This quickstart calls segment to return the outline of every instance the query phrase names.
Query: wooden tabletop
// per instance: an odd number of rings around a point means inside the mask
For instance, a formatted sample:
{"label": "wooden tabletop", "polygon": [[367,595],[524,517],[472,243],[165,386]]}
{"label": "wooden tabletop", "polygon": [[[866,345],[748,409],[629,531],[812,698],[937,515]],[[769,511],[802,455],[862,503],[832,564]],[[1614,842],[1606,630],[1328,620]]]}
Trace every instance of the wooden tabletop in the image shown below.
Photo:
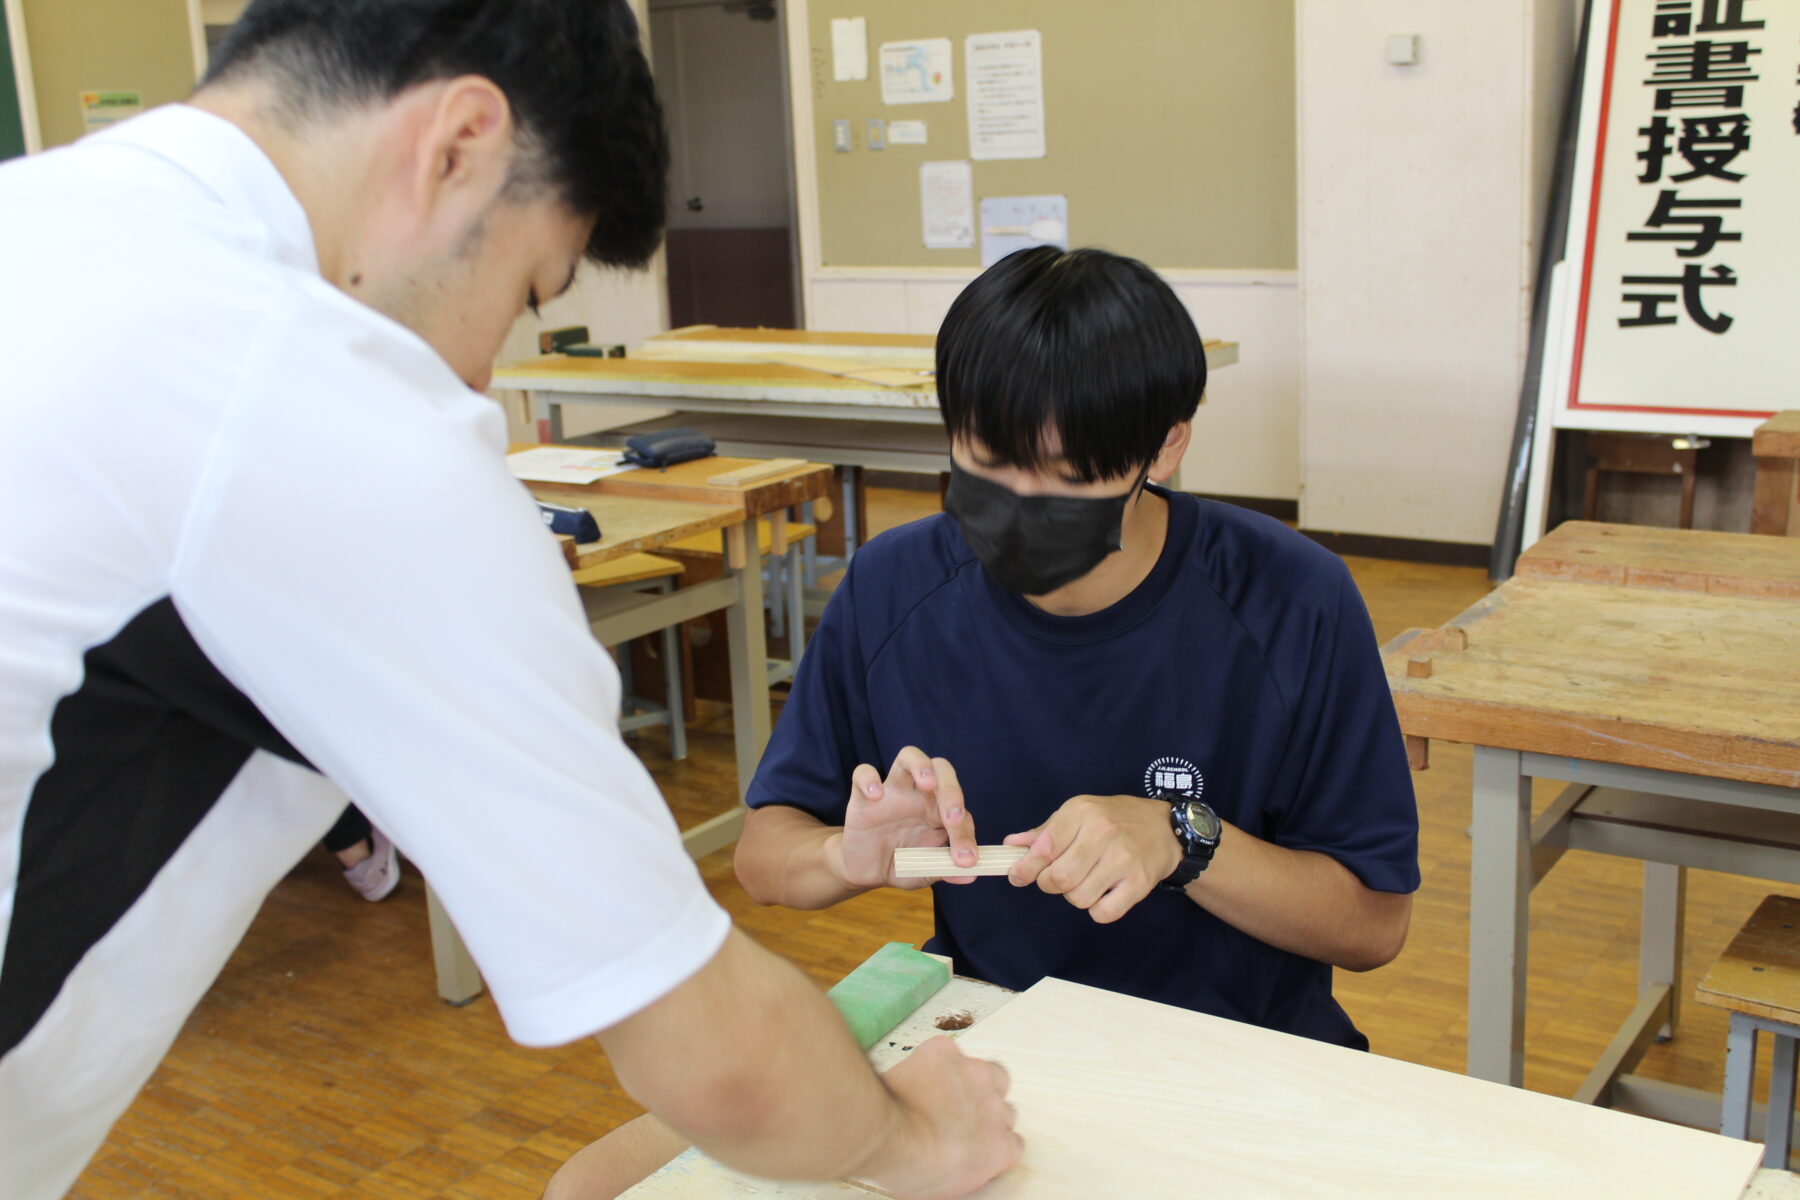
{"label": "wooden tabletop", "polygon": [[[736,507],[748,517],[756,517],[830,495],[833,490],[833,472],[830,466],[810,462],[770,477],[739,486],[710,484],[712,477],[767,460],[712,455],[662,469],[643,468],[601,478],[590,485],[531,484],[531,491],[557,503],[577,503],[584,497],[600,495],[627,496],[666,501],[674,500]],[[534,445],[513,443],[509,453],[533,449]]]}
{"label": "wooden tabletop", "polygon": [[1520,556],[1515,570],[1521,577],[1735,595],[1800,600],[1800,539],[1571,521],[1551,532]]}
{"label": "wooden tabletop", "polygon": [[582,494],[533,486],[533,493],[555,503],[586,508],[593,513],[602,533],[601,541],[575,544],[567,553],[573,570],[579,571],[697,534],[741,524],[747,519],[741,507],[706,504],[677,499],[647,499],[629,496]]}
{"label": "wooden tabletop", "polygon": [[1800,608],[1793,601],[1516,577],[1438,631],[1407,631],[1382,651],[1404,733],[1413,736],[1800,788],[1800,636]]}
{"label": "wooden tabletop", "polygon": [[1800,410],[1790,410],[1775,414],[1754,430],[1752,446],[1754,455],[1758,457],[1791,458],[1800,458]]}
{"label": "wooden tabletop", "polygon": [[1768,896],[1699,983],[1696,995],[1701,1002],[1734,1011],[1800,1025],[1800,899],[1774,895]]}

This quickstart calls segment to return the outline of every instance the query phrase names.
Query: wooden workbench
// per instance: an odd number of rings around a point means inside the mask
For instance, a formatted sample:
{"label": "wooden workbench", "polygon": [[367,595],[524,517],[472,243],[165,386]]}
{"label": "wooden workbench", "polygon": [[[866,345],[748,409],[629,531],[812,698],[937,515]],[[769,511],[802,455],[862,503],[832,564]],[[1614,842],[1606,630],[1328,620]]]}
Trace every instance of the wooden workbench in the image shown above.
{"label": "wooden workbench", "polygon": [[[1700,1125],[1717,1119],[1704,1097],[1628,1074],[1652,1037],[1673,1032],[1678,1016],[1682,902],[1688,865],[1800,882],[1800,596],[1800,540],[1582,524],[1560,527],[1521,557],[1518,575],[1441,629],[1404,633],[1382,651],[1408,749],[1435,738],[1474,746],[1469,1073],[1498,1082],[1521,1083],[1529,894],[1568,848],[1640,858],[1645,864],[1639,1004],[1576,1096]],[[1530,804],[1533,778],[1561,779],[1571,785],[1534,823]]]}
{"label": "wooden workbench", "polygon": [[[1800,1195],[1783,1173],[1755,1173],[1760,1147],[1386,1058],[1056,980],[1047,980],[1016,996],[959,980],[931,999],[877,1049],[898,1054],[934,1033],[938,1017],[962,1009],[976,1019],[957,1037],[965,1051],[1006,1065],[1026,1150],[1022,1164],[978,1194],[988,1200],[1176,1200],[1194,1196],[1547,1197],[1719,1200]],[[745,1178],[690,1150],[624,1195],[629,1200],[865,1200],[871,1193],[844,1183],[788,1184]]]}
{"label": "wooden workbench", "polygon": [[[704,414],[739,414],[764,424],[762,455],[786,453],[765,447],[800,445],[792,433],[793,422],[843,421],[941,426],[934,380],[926,375],[919,384],[901,387],[881,386],[802,366],[768,361],[771,356],[842,360],[862,365],[930,370],[936,341],[931,335],[906,335],[705,327],[676,330],[650,339],[630,357],[614,359],[549,355],[497,367],[491,386],[523,393],[541,442],[562,442],[565,406],[641,410],[647,402],[692,414],[704,431]],[[809,432],[816,453],[805,455],[852,469],[947,470],[947,462],[899,451],[886,444],[846,444],[829,449]],[[1238,343],[1210,339],[1204,343],[1209,369],[1217,371],[1238,361]]]}

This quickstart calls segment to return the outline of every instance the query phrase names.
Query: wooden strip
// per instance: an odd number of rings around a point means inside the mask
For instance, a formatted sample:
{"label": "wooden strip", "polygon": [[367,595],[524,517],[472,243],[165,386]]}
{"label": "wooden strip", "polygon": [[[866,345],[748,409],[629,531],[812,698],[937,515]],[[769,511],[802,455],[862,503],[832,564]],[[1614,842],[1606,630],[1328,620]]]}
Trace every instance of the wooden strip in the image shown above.
{"label": "wooden strip", "polygon": [[[1519,577],[1627,587],[1800,600],[1800,542],[1777,540],[1764,536],[1574,521],[1563,524],[1521,555],[1516,568]],[[1770,474],[1759,461],[1759,485],[1767,491]]]}
{"label": "wooden strip", "polygon": [[977,847],[978,859],[973,868],[955,864],[947,847],[927,848],[901,848],[894,852],[894,873],[897,878],[930,878],[1004,875],[1029,852],[1026,847],[997,845]]}
{"label": "wooden strip", "polygon": [[803,468],[807,465],[804,460],[793,458],[778,458],[760,462],[709,476],[706,482],[715,486],[741,487],[766,479]]}

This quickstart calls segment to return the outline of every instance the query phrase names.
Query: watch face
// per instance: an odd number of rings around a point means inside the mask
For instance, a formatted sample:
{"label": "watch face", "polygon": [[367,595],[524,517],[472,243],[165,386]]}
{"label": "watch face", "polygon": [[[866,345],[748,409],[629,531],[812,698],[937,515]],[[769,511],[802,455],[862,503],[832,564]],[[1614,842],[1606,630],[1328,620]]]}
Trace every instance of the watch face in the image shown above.
{"label": "watch face", "polygon": [[1205,804],[1195,801],[1189,801],[1186,806],[1186,813],[1189,824],[1197,834],[1209,841],[1217,840],[1222,832],[1222,824],[1216,814]]}

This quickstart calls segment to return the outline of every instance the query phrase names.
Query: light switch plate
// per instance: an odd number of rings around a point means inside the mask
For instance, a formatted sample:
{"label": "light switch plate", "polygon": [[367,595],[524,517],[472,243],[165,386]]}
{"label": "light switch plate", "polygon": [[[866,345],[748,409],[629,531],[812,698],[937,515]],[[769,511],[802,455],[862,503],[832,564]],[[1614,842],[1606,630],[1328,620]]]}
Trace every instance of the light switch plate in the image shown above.
{"label": "light switch plate", "polygon": [[1388,63],[1396,65],[1416,65],[1419,59],[1419,34],[1395,34],[1388,37],[1386,47],[1386,59]]}
{"label": "light switch plate", "polygon": [[834,150],[839,153],[848,153],[852,148],[851,123],[849,119],[834,119],[833,124],[833,134]]}
{"label": "light switch plate", "polygon": [[886,123],[884,119],[872,118],[867,120],[867,147],[872,151],[882,150],[886,148]]}

